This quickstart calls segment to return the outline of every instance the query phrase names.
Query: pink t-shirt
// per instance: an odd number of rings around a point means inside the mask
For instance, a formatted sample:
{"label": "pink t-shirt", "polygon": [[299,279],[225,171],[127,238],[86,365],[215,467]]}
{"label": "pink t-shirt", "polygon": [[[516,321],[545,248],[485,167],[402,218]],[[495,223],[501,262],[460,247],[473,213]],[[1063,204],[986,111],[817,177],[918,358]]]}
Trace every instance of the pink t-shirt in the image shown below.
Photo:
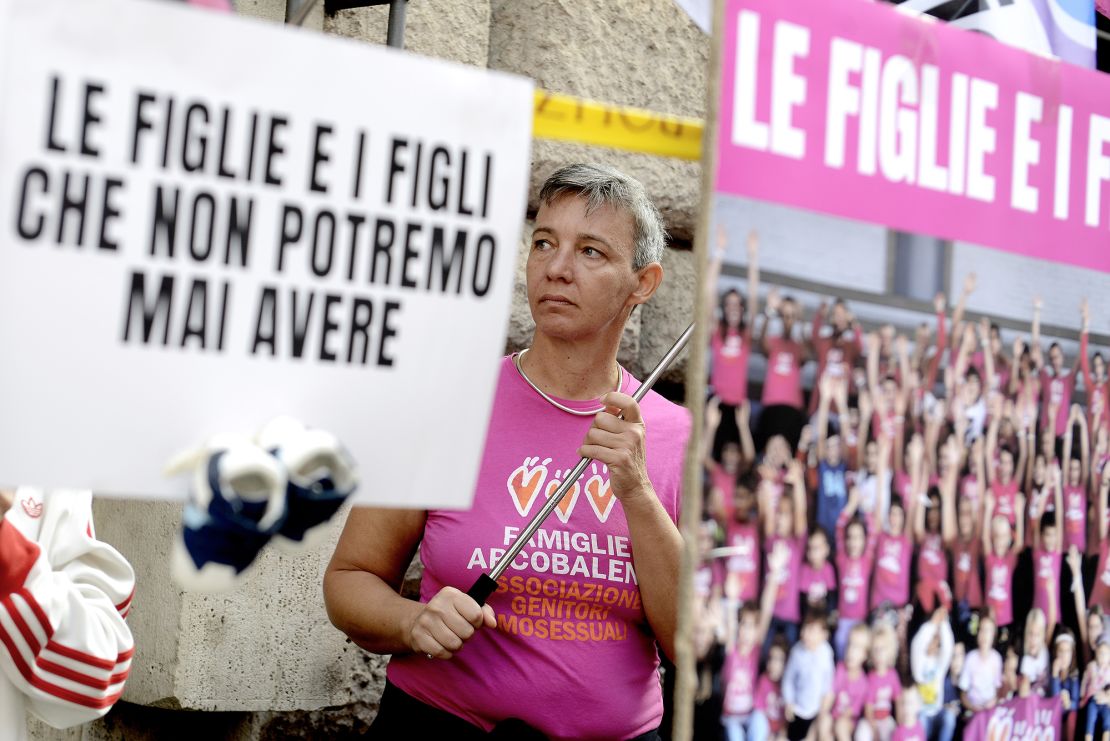
{"label": "pink t-shirt", "polygon": [[988,553],[985,557],[986,599],[987,605],[993,609],[997,618],[997,626],[1002,627],[1008,626],[1012,621],[1012,579],[1017,557],[1011,554],[1000,557]]}
{"label": "pink t-shirt", "polygon": [[803,348],[798,342],[781,337],[767,338],[767,369],[763,389],[762,402],[764,406],[785,405],[801,409],[803,405],[802,400],[801,375],[801,361],[803,357]]}
{"label": "pink t-shirt", "polygon": [[712,368],[710,382],[716,396],[726,404],[738,406],[747,399],[748,367],[750,352],[750,332],[746,329],[742,331],[730,328],[722,339],[719,328],[714,327],[711,336]]}
{"label": "pink t-shirt", "polygon": [[[507,570],[489,601],[497,616],[496,629],[481,628],[450,661],[430,661],[420,654],[395,654],[388,666],[388,678],[407,694],[488,730],[503,719],[518,718],[548,736],[558,738],[630,738],[658,727],[663,713],[655,640],[646,619],[632,563],[632,543],[623,509],[609,488],[607,468],[591,463],[582,478]],[[425,568],[419,596],[425,602],[447,585],[465,590],[497,561],[579,459],[575,454],[593,419],[569,414],[548,403],[519,376],[510,357],[502,364],[472,507],[466,511],[429,510],[420,551]],[[652,392],[639,404],[646,423],[646,456],[648,476],[668,516],[677,522],[685,448],[691,425],[686,411]],[[630,394],[639,384],[627,374],[621,390]],[[563,402],[568,406],[592,410],[598,402]],[[599,691],[598,677],[605,677],[605,692]]]}
{"label": "pink t-shirt", "polygon": [[918,552],[917,570],[919,579],[933,583],[946,582],[948,577],[948,561],[942,538],[939,534],[931,533],[925,535]]}
{"label": "pink t-shirt", "polygon": [[1110,610],[1110,556],[1110,541],[1102,540],[1099,545],[1099,558],[1094,582],[1092,586],[1090,601],[1090,606],[1099,605],[1105,610]]}
{"label": "pink t-shirt", "polygon": [[778,543],[783,543],[788,550],[789,555],[784,567],[785,573],[785,581],[780,582],[775,601],[773,612],[774,617],[787,621],[796,623],[800,621],[799,588],[799,572],[805,548],[805,537],[785,537],[775,536],[765,541],[765,549],[767,553],[772,553]]}
{"label": "pink t-shirt", "polygon": [[952,543],[953,565],[953,594],[957,602],[966,601],[971,608],[979,608],[983,603],[981,578],[979,569],[981,544],[979,540],[974,538],[966,543],[958,538]]}
{"label": "pink t-shirt", "polygon": [[785,730],[785,724],[784,701],[782,696],[780,683],[772,681],[767,675],[761,675],[757,685],[755,707],[763,712],[768,722],[772,734],[779,734]]}
{"label": "pink t-shirt", "polygon": [[1041,369],[1042,399],[1042,409],[1041,413],[1042,429],[1049,429],[1051,420],[1048,419],[1049,409],[1054,403],[1057,407],[1056,420],[1053,428],[1055,436],[1060,437],[1065,433],[1070,412],[1071,399],[1075,383],[1075,375],[1069,368],[1064,368],[1059,376],[1055,375],[1048,367]]}
{"label": "pink t-shirt", "polygon": [[833,685],[834,699],[832,714],[834,718],[847,718],[853,721],[857,720],[862,716],[869,686],[867,674],[861,671],[857,677],[851,678],[845,665],[841,663],[837,667]]}
{"label": "pink t-shirt", "polygon": [[893,715],[895,701],[901,696],[901,684],[896,669],[889,669],[881,673],[872,672],[868,674],[867,683],[867,693],[865,697],[865,704],[871,707],[875,720],[882,720]]}
{"label": "pink t-shirt", "polygon": [[1062,488],[1064,512],[1064,551],[1074,545],[1081,553],[1085,553],[1087,548],[1087,501],[1086,490],[1081,486],[1069,486]]}
{"label": "pink t-shirt", "polygon": [[719,559],[713,559],[712,561],[704,562],[696,569],[694,576],[694,591],[697,596],[704,599],[710,596],[714,587],[723,584],[723,568]]}
{"label": "pink t-shirt", "polygon": [[842,513],[837,526],[837,552],[836,563],[839,581],[838,609],[842,617],[855,620],[865,619],[867,615],[870,580],[877,539],[875,535],[874,517],[865,518],[867,537],[863,554],[857,557],[850,557],[846,550],[846,531],[850,518]]}
{"label": "pink t-shirt", "polygon": [[920,722],[916,722],[908,726],[901,725],[897,726],[891,736],[891,741],[926,741],[926,736],[923,727]]}
{"label": "pink t-shirt", "polygon": [[803,561],[799,570],[798,588],[801,595],[808,604],[817,604],[825,600],[830,592],[836,589],[836,578],[832,563],[826,562],[821,568],[817,569],[810,565],[808,561]]}
{"label": "pink t-shirt", "polygon": [[727,655],[722,674],[724,685],[723,715],[745,716],[750,713],[755,706],[756,683],[758,672],[759,651],[758,646],[754,646],[748,651],[742,654],[739,649],[735,649]]}
{"label": "pink t-shirt", "polygon": [[997,480],[992,484],[991,489],[995,498],[995,506],[993,514],[1004,516],[1013,527],[1016,523],[1016,497],[1018,490],[1018,481],[1014,479],[1007,484]]}
{"label": "pink t-shirt", "polygon": [[1054,607],[1056,620],[1061,621],[1060,581],[1062,557],[1062,552],[1052,552],[1036,548],[1033,552],[1034,597],[1034,607],[1040,608],[1048,617],[1050,605]]}
{"label": "pink t-shirt", "polygon": [[745,602],[758,598],[760,586],[760,556],[758,527],[751,523],[742,523],[731,519],[726,532],[726,546],[740,549],[739,552],[726,558],[726,570],[733,583],[738,584],[738,599]]}
{"label": "pink t-shirt", "polygon": [[912,544],[909,535],[895,536],[883,532],[879,536],[875,554],[874,577],[871,593],[871,608],[874,609],[887,600],[897,608],[909,604],[910,567],[912,552]]}
{"label": "pink t-shirt", "polygon": [[723,513],[726,518],[731,518],[735,510],[734,497],[736,486],[736,475],[728,471],[720,464],[714,461],[710,467],[710,485],[720,491]]}

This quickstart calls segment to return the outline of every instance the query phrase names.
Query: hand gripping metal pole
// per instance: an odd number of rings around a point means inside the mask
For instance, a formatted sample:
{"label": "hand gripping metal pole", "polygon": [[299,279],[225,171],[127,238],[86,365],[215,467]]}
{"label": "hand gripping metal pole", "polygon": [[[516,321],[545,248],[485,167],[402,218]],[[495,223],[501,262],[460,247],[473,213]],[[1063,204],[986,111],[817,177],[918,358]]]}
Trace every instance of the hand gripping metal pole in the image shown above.
{"label": "hand gripping metal pole", "polygon": [[[583,457],[563,482],[559,488],[547,501],[543,508],[537,513],[489,574],[482,573],[466,593],[482,606],[497,589],[497,580],[504,572],[523,548],[581,476],[592,459]],[[637,402],[641,400],[682,351],[692,335],[694,328],[693,322],[683,333],[631,397]]]}

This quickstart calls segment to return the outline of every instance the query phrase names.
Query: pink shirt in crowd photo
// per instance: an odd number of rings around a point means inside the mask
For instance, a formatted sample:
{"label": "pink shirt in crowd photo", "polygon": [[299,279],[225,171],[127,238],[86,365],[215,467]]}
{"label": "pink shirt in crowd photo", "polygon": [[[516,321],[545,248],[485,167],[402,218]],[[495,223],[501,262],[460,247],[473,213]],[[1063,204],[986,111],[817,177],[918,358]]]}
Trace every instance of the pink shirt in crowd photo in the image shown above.
{"label": "pink shirt in crowd photo", "polygon": [[770,337],[766,339],[767,349],[767,371],[763,389],[762,403],[766,406],[777,405],[785,405],[799,409],[803,408],[801,381],[801,363],[804,353],[802,346],[796,341],[779,337]]}
{"label": "pink shirt in crowd photo", "polygon": [[712,366],[710,382],[714,393],[721,401],[729,405],[738,406],[747,399],[748,367],[750,352],[750,332],[746,329],[742,331],[730,328],[723,339],[719,330],[714,329],[711,334],[711,358]]}

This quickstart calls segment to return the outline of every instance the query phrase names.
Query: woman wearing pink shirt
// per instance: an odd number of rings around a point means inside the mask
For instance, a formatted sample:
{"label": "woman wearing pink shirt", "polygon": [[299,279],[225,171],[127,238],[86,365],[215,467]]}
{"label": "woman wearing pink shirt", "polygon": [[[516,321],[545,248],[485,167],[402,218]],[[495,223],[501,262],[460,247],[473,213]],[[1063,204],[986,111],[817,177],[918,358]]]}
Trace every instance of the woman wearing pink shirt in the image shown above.
{"label": "woman wearing pink shirt", "polygon": [[[956,537],[955,491],[956,477],[956,465],[953,461],[947,468],[947,473],[939,490],[934,487],[929,490],[927,506],[915,507],[914,527],[915,539],[918,545],[916,598],[919,606],[927,613],[932,613],[938,604],[950,610],[952,606],[952,591],[948,581],[948,547]],[[950,438],[950,443],[941,454],[958,458],[959,452],[954,438]]]}
{"label": "woman wearing pink shirt", "polygon": [[[790,297],[780,298],[777,289],[772,289],[767,298],[768,313],[759,330],[756,345],[767,359],[762,398],[763,409],[760,416],[757,449],[774,435],[784,435],[792,450],[796,449],[805,420],[801,375],[802,366],[808,360],[809,354],[806,348],[793,337],[795,326],[799,319],[801,310],[798,304]],[[776,312],[781,320],[781,334],[768,338],[768,328],[771,312]]]}
{"label": "woman wearing pink shirt", "polygon": [[869,607],[870,584],[873,560],[878,536],[874,518],[866,514],[856,515],[860,497],[858,488],[854,487],[850,491],[848,501],[837,524],[837,557],[839,617],[834,642],[837,656],[843,657],[851,629],[866,619]]}
{"label": "woman wearing pink shirt", "polygon": [[[1086,555],[1087,549],[1087,527],[1089,516],[1088,493],[1088,475],[1090,471],[1090,447],[1086,416],[1079,405],[1073,405],[1064,437],[1063,461],[1065,477],[1062,483],[1062,492],[1064,512],[1064,549],[1074,546]],[[1080,428],[1080,437],[1078,451],[1073,448],[1073,431],[1076,425]],[[1078,456],[1072,457],[1077,452]]]}
{"label": "woman wearing pink shirt", "polygon": [[986,598],[986,604],[993,612],[1002,642],[1006,641],[1009,626],[1013,621],[1013,576],[1018,556],[1024,547],[1024,494],[1018,494],[1016,498],[1016,535],[1007,518],[995,512],[994,494],[988,494],[986,500],[985,521],[989,525],[983,529],[984,566]]}
{"label": "woman wearing pink shirt", "polygon": [[[751,353],[751,327],[748,317],[756,317],[758,302],[758,237],[754,231],[749,234],[747,241],[748,267],[748,307],[739,291],[731,288],[720,296],[719,309],[716,318],[710,307],[708,326],[713,328],[710,338],[711,360],[710,385],[719,402],[732,407],[738,407],[748,399],[748,366]],[[727,236],[722,226],[718,231],[718,248],[708,268],[706,278],[707,296],[715,296],[727,243]]]}
{"label": "woman wearing pink shirt", "polygon": [[1054,467],[1050,474],[1050,485],[1054,495],[1054,510],[1053,514],[1038,513],[1036,519],[1036,528],[1032,532],[1033,591],[1034,595],[1033,605],[1041,610],[1045,616],[1048,636],[1052,634],[1057,623],[1061,621],[1061,610],[1060,591],[1062,556],[1065,549],[1059,526],[1059,517],[1064,508],[1059,467]]}
{"label": "woman wearing pink shirt", "polygon": [[1054,342],[1050,345],[1048,353],[1048,365],[1044,365],[1044,357],[1039,344],[1039,327],[1040,299],[1036,300],[1035,306],[1032,357],[1041,382],[1042,392],[1042,430],[1057,438],[1062,437],[1065,431],[1077,374],[1079,370],[1078,358],[1075,368],[1066,368],[1064,355],[1059,343]]}
{"label": "woman wearing pink shirt", "polygon": [[[385,738],[481,738],[495,729],[511,737],[538,733],[551,738],[656,739],[664,708],[658,672],[660,652],[673,656],[682,538],[676,526],[689,421],[688,413],[652,391],[635,402],[636,380],[616,362],[624,326],[635,308],[649,300],[662,281],[665,238],[661,218],[641,184],[607,165],[576,164],[559,168],[542,186],[526,264],[527,299],[536,328],[528,351],[503,359],[471,506],[468,510],[352,509],[324,577],[324,597],[330,620],[364,650],[391,655],[385,692],[371,732]],[[489,570],[542,504],[544,496],[582,456],[596,461],[577,498],[569,497],[511,564],[484,606],[463,592]],[[403,577],[418,548],[425,567],[418,601],[400,595]],[[604,592],[616,601],[609,608],[588,601]],[[584,554],[575,542],[599,543]]]}
{"label": "woman wearing pink shirt", "polygon": [[769,554],[780,551],[786,554],[780,564],[774,564],[768,557],[768,572],[766,577],[779,585],[773,609],[771,626],[764,643],[764,654],[769,650],[771,638],[780,633],[784,634],[791,645],[797,641],[801,618],[799,598],[799,573],[806,545],[806,496],[803,470],[801,464],[792,459],[784,482],[791,495],[779,498],[774,517],[766,518],[764,549]]}
{"label": "woman wearing pink shirt", "polygon": [[1089,425],[1092,431],[1102,428],[1110,429],[1110,378],[1108,378],[1106,360],[1098,351],[1089,357],[1089,327],[1090,319],[1087,299],[1083,298],[1081,305],[1082,325],[1080,339],[1080,365],[1087,397],[1087,406]]}

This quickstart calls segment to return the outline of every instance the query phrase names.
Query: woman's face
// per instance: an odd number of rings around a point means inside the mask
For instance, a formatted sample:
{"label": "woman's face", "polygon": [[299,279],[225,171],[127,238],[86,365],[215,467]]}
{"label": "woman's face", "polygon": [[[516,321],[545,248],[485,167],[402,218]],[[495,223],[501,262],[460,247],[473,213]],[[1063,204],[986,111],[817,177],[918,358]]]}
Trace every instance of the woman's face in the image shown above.
{"label": "woman's face", "polygon": [[733,328],[739,327],[743,317],[743,313],[744,309],[742,300],[739,294],[733,291],[731,291],[724,296],[723,314],[726,325]]}
{"label": "woman's face", "polygon": [[756,499],[754,493],[750,489],[745,486],[737,486],[734,495],[733,503],[736,516],[742,521],[746,520],[755,508]]}
{"label": "woman's face", "polygon": [[1101,354],[1095,354],[1092,362],[1092,366],[1095,377],[1100,380],[1104,380],[1106,377],[1106,362]]}
{"label": "woman's face", "polygon": [[1073,458],[1069,461],[1068,468],[1068,482],[1070,486],[1077,486],[1080,482],[1082,470],[1082,465],[1080,459]]}
{"label": "woman's face", "polygon": [[567,195],[539,206],[526,272],[528,298],[537,333],[563,340],[574,340],[592,337],[608,332],[618,336],[632,308],[648,299],[655,288],[644,283],[645,278],[650,282],[651,265],[636,272],[632,269],[634,237],[633,223],[630,214],[607,204],[588,212],[586,200],[577,196]]}

